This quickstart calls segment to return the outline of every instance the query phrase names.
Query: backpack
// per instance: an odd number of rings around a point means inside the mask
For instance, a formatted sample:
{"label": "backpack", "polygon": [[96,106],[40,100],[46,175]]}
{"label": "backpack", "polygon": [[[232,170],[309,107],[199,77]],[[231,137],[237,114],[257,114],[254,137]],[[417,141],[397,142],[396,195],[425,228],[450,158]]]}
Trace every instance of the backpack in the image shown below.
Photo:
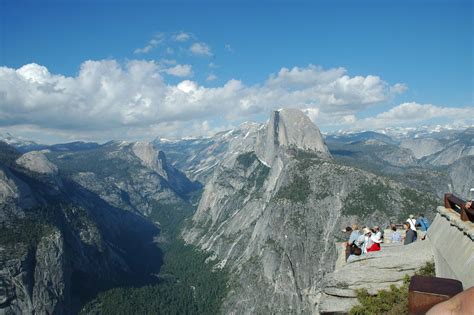
{"label": "backpack", "polygon": [[350,245],[350,253],[351,255],[355,255],[360,256],[362,253],[361,247],[360,249],[354,242]]}

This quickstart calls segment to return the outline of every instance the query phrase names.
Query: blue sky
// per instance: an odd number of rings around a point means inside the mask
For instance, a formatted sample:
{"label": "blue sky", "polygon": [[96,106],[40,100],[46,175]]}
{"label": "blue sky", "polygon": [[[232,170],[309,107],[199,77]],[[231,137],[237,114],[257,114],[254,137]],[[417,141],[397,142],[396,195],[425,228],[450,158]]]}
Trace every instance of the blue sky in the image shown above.
{"label": "blue sky", "polygon": [[[436,123],[471,123],[473,104],[473,10],[471,1],[167,1],[19,1],[1,0],[0,15],[0,67],[4,68],[3,89],[0,93],[0,127],[49,141],[65,139],[88,139],[105,140],[100,137],[150,138],[156,136],[175,137],[208,133],[234,126],[244,120],[262,120],[274,106],[301,107],[324,130],[360,128],[371,129],[382,127],[389,121],[402,126]],[[74,90],[73,85],[56,76],[78,80],[85,86],[100,84],[100,79],[88,81],[84,78],[88,72],[107,71],[115,66],[126,84],[138,83],[130,95],[119,94],[131,100],[114,109],[118,93],[97,109],[99,96],[81,95],[98,89]],[[145,91],[142,87],[149,79],[132,75],[128,67],[133,61],[144,61],[155,64],[154,70],[142,63],[138,70],[151,76],[158,72],[162,82],[156,82]],[[69,126],[52,114],[42,115],[40,111],[56,112],[60,117],[68,117],[69,106],[85,109],[87,114],[76,112],[70,119],[80,119]],[[91,119],[89,111],[108,116],[105,106],[111,110],[110,115],[120,112],[113,120]],[[114,61],[113,65],[93,65],[94,71],[80,71],[88,60],[99,62]],[[44,84],[66,92],[60,97],[54,93],[44,99]],[[16,96],[18,82],[28,85],[21,89],[32,91],[29,98]],[[424,119],[401,121],[404,114],[420,116],[422,112],[432,114]],[[176,102],[160,109],[164,95],[177,96]],[[175,95],[182,81],[193,90],[187,89],[188,97]],[[367,83],[357,83],[358,78],[378,77],[379,81]],[[332,69],[345,68],[330,79],[326,78]],[[42,68],[48,71],[47,78],[35,79]],[[31,67],[18,72],[19,68],[32,63],[44,68]],[[100,72],[109,78],[117,78],[114,73]],[[175,39],[177,34],[185,34],[183,42]],[[268,82],[272,76],[279,81],[277,85]],[[161,116],[154,119],[139,120],[150,115]],[[140,97],[140,105],[129,105]],[[273,101],[277,94],[277,100],[286,99],[288,103]],[[76,99],[90,99],[74,105]],[[226,104],[224,109],[210,102]],[[191,47],[196,44],[200,44],[194,52]],[[124,86],[112,88],[118,92]],[[282,68],[295,71],[281,72]],[[150,48],[143,50],[153,40]]]}

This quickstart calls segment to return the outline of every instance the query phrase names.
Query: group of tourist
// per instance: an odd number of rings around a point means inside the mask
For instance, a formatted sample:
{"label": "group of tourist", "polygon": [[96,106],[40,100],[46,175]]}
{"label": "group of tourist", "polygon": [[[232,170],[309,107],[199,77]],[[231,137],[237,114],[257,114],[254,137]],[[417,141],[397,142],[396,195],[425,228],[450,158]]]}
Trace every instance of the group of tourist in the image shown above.
{"label": "group of tourist", "polygon": [[383,231],[377,226],[372,227],[374,228],[364,227],[361,230],[357,224],[353,224],[352,227],[347,227],[345,231],[347,232],[351,232],[347,245],[349,249],[348,254],[351,255],[359,255],[374,251],[378,251],[382,248],[380,244],[383,242]]}
{"label": "group of tourist", "polygon": [[426,233],[429,227],[429,222],[427,218],[422,214],[420,214],[416,220],[414,217],[414,215],[410,215],[409,217],[404,224],[405,230],[406,231],[404,241],[404,245],[410,244],[411,243],[415,241],[418,237],[418,233],[416,227],[416,226],[420,226],[420,240],[424,240],[426,236]]}
{"label": "group of tourist", "polygon": [[[381,243],[383,243],[384,237],[383,230],[378,226],[374,226],[373,228],[365,227],[359,228],[358,224],[352,224],[352,227],[348,227],[343,231],[350,232],[349,240],[346,245],[348,249],[347,251],[348,261],[352,258],[370,252],[381,250]],[[417,239],[418,235],[416,227],[420,225],[420,236],[421,240],[424,240],[426,236],[426,232],[429,227],[429,221],[425,218],[423,214],[420,214],[416,220],[414,215],[410,215],[404,224],[405,230],[405,236],[403,237],[397,230],[397,226],[391,223],[390,228],[392,230],[391,237],[391,243],[403,243],[405,245],[412,243]]]}

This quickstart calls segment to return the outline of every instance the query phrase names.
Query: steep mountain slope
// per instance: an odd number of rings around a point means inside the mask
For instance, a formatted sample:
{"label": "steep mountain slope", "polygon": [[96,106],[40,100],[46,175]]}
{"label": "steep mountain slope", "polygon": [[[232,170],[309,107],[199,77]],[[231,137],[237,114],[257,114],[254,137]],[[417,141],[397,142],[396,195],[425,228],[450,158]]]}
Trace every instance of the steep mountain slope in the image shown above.
{"label": "steep mountain slope", "polygon": [[139,285],[155,281],[162,262],[162,254],[154,240],[160,231],[154,221],[161,226],[171,226],[193,212],[190,202],[193,194],[200,186],[191,182],[180,172],[168,165],[165,156],[146,143],[111,143],[95,148],[67,152],[33,151],[22,155],[10,146],[0,142],[0,223],[2,227],[0,238],[0,311],[7,314],[20,313],[47,313],[64,314],[77,312],[81,305],[101,290],[122,285]]}
{"label": "steep mountain slope", "polygon": [[[0,311],[6,314],[29,313],[40,313],[59,314],[74,313],[80,305],[100,289],[127,283],[132,279],[139,281],[148,278],[150,273],[158,271],[161,264],[161,253],[152,241],[159,231],[156,227],[139,215],[113,207],[68,179],[58,177],[56,166],[38,152],[25,158],[10,148],[8,156],[4,150],[0,164],[0,223],[2,230],[0,237],[0,268],[1,300]],[[146,257],[148,264],[141,262]]]}
{"label": "steep mountain slope", "polygon": [[206,183],[217,165],[221,161],[229,154],[236,150],[236,148],[246,144],[250,141],[254,141],[255,131],[262,126],[260,124],[247,122],[241,125],[239,128],[218,133],[212,137],[191,139],[175,140],[157,139],[153,141],[153,145],[159,150],[164,151],[172,162],[173,166],[182,171],[192,180]]}
{"label": "steep mountain slope", "polygon": [[212,177],[207,183],[197,211],[189,228],[182,233],[185,240],[215,254],[224,266],[229,267],[233,276],[231,290],[223,306],[223,313],[276,313],[280,314],[312,312],[315,308],[319,286],[324,274],[332,270],[336,254],[333,241],[341,227],[353,221],[368,224],[385,224],[391,221],[399,221],[419,203],[432,207],[434,202],[433,197],[408,188],[398,183],[355,168],[336,163],[331,157],[319,131],[303,113],[293,110],[283,110],[273,113],[268,123],[258,130],[253,150],[235,152],[218,165]]}
{"label": "steep mountain slope", "polygon": [[444,148],[440,151],[425,157],[424,161],[429,164],[437,166],[448,165],[452,164],[457,161],[457,160],[467,156],[474,156],[474,128],[469,128],[463,131],[458,132],[440,137],[439,141],[443,144]]}
{"label": "steep mountain slope", "polygon": [[439,140],[431,138],[417,138],[413,139],[405,139],[401,141],[400,146],[404,148],[408,149],[413,152],[413,155],[418,159],[437,153],[444,149],[443,144]]}
{"label": "steep mountain slope", "polygon": [[458,196],[464,199],[470,199],[474,196],[471,196],[470,189],[474,187],[474,156],[467,156],[458,160],[448,167],[448,171],[452,184],[453,191],[452,192]]}
{"label": "steep mountain slope", "polygon": [[414,154],[416,158],[421,160],[422,163],[434,166],[443,166],[452,164],[459,159],[468,156],[474,156],[474,128],[472,127],[464,130],[442,130],[437,132],[417,134],[413,136],[402,139],[400,145],[401,147],[409,149]]}
{"label": "steep mountain slope", "polygon": [[365,132],[361,134],[356,133],[354,134],[335,136],[327,136],[327,143],[331,153],[335,158],[345,163],[355,165],[359,165],[370,171],[376,171],[388,173],[399,173],[408,167],[416,167],[420,164],[410,150],[399,146],[394,140],[387,136],[373,132]]}
{"label": "steep mountain slope", "polygon": [[148,143],[109,142],[96,149],[84,150],[76,152],[49,152],[45,154],[61,169],[61,173],[84,188],[96,194],[108,203],[116,207],[139,213],[157,220],[161,214],[168,211],[179,211],[184,216],[192,210],[189,203],[194,193],[200,189],[200,184],[191,182],[184,174],[169,165],[163,152],[155,149]]}

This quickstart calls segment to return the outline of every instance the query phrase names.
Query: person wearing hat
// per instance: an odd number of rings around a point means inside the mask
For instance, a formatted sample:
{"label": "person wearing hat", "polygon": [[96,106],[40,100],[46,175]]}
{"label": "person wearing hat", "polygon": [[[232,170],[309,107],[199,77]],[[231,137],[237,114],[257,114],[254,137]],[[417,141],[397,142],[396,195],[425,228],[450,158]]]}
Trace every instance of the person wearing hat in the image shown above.
{"label": "person wearing hat", "polygon": [[372,234],[372,232],[369,228],[365,227],[363,229],[363,234],[359,239],[359,244],[361,245],[362,251],[364,254],[368,252],[368,248],[370,248],[373,244],[374,243],[371,238]]}
{"label": "person wearing hat", "polygon": [[372,233],[370,239],[372,243],[372,244],[368,249],[367,247],[367,252],[377,251],[381,250],[381,245],[379,244],[383,241],[378,233]]}
{"label": "person wearing hat", "polygon": [[405,221],[409,223],[410,227],[413,231],[416,231],[416,219],[415,219],[413,214],[410,214],[408,219]]}

